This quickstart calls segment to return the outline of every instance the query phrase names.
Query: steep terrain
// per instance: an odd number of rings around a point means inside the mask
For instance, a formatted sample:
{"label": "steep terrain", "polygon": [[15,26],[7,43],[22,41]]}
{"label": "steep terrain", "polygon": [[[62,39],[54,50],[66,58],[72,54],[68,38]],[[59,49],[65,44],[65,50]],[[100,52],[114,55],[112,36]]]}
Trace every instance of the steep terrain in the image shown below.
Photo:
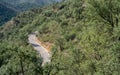
{"label": "steep terrain", "polygon": [[15,8],[10,5],[6,5],[5,3],[1,3],[0,1],[0,25],[1,25],[7,21],[11,19],[11,17],[15,16],[17,12]]}
{"label": "steep terrain", "polygon": [[[41,8],[36,9],[32,9],[21,14],[14,18],[10,21],[0,28],[0,74],[3,75],[22,75],[20,74],[27,75],[119,75],[120,73],[120,18],[120,0],[90,0],[92,1],[86,0],[69,0],[67,1],[52,5]],[[43,43],[47,43],[52,44],[51,53],[52,54],[51,61],[49,64],[45,64],[45,66],[41,67],[43,60],[38,55],[35,51],[33,47],[28,43],[28,35],[38,30],[37,38],[43,42]]]}
{"label": "steep terrain", "polygon": [[60,0],[1,0],[3,1],[10,4],[14,6],[20,10],[27,10],[33,8],[42,6],[47,5],[52,3],[62,1]]}
{"label": "steep terrain", "polygon": [[34,48],[37,52],[42,58],[43,59],[42,66],[46,65],[45,64],[50,62],[50,54],[46,48],[41,45],[43,44],[40,44],[37,40],[36,34],[34,32],[33,34],[29,34],[28,38],[29,42]]}
{"label": "steep terrain", "polygon": [[21,11],[28,10],[34,8],[41,7],[45,5],[51,4],[56,2],[60,2],[62,0],[0,0],[0,26],[11,19],[12,17],[17,16],[15,15],[21,12]]}

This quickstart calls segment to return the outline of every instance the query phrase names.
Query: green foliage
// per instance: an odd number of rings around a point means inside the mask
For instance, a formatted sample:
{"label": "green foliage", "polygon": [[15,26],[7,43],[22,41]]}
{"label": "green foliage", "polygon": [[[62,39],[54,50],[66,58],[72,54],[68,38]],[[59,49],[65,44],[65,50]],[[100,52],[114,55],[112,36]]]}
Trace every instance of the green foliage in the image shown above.
{"label": "green foliage", "polygon": [[12,17],[16,15],[17,12],[14,10],[13,11],[14,7],[12,10],[12,7],[8,5],[8,6],[3,3],[0,2],[0,26],[11,19]]}
{"label": "green foliage", "polygon": [[[44,6],[50,4],[55,3],[60,1],[52,0],[29,0],[31,1],[27,0],[0,0],[0,26],[4,24],[4,23],[8,21],[13,17],[15,17],[18,13],[19,15],[19,12],[27,10],[36,8]],[[50,16],[52,14],[50,13],[46,13],[46,15]]]}
{"label": "green foliage", "polygon": [[[120,73],[119,68],[120,70],[120,24],[119,17],[120,19],[120,14],[118,10],[120,5],[119,0],[110,0],[108,1],[104,0],[98,1],[100,0],[92,0],[90,3],[88,0],[82,1],[84,0],[68,0],[70,1],[65,1],[57,4],[42,8],[38,9],[33,9],[29,11],[23,13],[12,19],[12,23],[8,23],[3,27],[0,30],[0,36],[2,37],[0,40],[0,71],[2,75],[6,73],[15,75],[16,73],[21,72],[22,74],[22,70],[20,65],[20,61],[21,59],[23,65],[24,65],[23,69],[25,74],[30,75],[40,75],[38,74],[45,75],[119,75]],[[51,50],[52,57],[51,58],[51,62],[42,67],[41,66],[41,61],[39,61],[34,50],[30,46],[28,43],[27,36],[31,33],[36,31],[38,31],[38,38],[39,38],[44,42],[48,42],[53,44],[53,46]],[[103,5],[100,4],[103,3]],[[7,59],[9,60],[4,60]]]}
{"label": "green foliage", "polygon": [[[118,21],[120,14],[119,16],[120,10],[120,5],[119,7],[120,1],[118,0],[107,0],[109,1],[105,0],[99,0],[101,1],[97,0],[92,0],[91,3],[93,7],[94,7],[98,14],[104,21],[109,23],[112,27],[118,26]],[[101,4],[102,4],[102,5],[101,6]],[[104,11],[104,12],[103,13],[103,11]]]}
{"label": "green foliage", "polygon": [[12,5],[18,9],[22,11],[27,10],[29,9],[38,7],[50,4],[61,1],[59,0],[0,0],[2,1]]}

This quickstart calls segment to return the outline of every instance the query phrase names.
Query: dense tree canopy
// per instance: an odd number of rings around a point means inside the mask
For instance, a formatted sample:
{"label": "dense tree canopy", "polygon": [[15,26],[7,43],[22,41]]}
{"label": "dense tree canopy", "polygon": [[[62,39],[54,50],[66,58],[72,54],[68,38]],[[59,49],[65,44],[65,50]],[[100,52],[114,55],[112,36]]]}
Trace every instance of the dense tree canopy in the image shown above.
{"label": "dense tree canopy", "polygon": [[[0,43],[0,74],[3,75],[18,75],[22,74],[29,75],[119,75],[120,73],[120,19],[120,9],[120,1],[118,0],[90,0],[92,1],[86,0],[69,0],[67,1],[66,1],[45,7],[37,9],[33,9],[25,12],[12,19],[12,20],[2,27],[0,29],[0,38],[1,36]],[[38,30],[38,35],[37,37],[42,40],[41,41],[45,43],[48,42],[53,45],[52,46],[51,51],[52,56],[51,58],[51,62],[42,67],[41,68],[42,59],[39,58],[36,53],[28,42],[27,38],[30,33],[34,32]]]}

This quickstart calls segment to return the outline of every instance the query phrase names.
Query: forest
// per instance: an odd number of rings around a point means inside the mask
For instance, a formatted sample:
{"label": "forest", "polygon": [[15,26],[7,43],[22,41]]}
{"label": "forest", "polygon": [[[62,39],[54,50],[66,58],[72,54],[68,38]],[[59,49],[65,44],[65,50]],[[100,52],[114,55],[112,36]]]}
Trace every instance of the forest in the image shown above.
{"label": "forest", "polygon": [[38,8],[48,5],[62,1],[60,0],[0,0],[0,26],[3,25],[13,17],[14,17],[20,13],[31,9]]}
{"label": "forest", "polygon": [[18,11],[15,10],[14,7],[10,6],[12,5],[7,5],[6,7],[5,3],[4,3],[0,1],[0,26],[4,24],[4,23],[8,21],[14,16],[16,16],[16,15]]}
{"label": "forest", "polygon": [[[39,8],[29,10],[21,13],[0,27],[0,75],[120,75],[120,0],[63,0],[65,1],[59,3],[55,3],[52,5],[46,6]],[[49,42],[50,45],[51,43],[51,62],[46,64],[44,65],[46,66],[41,66],[42,64],[42,58],[38,55],[34,49],[28,42],[28,35],[34,32],[38,30],[38,34],[37,36],[43,43]]]}

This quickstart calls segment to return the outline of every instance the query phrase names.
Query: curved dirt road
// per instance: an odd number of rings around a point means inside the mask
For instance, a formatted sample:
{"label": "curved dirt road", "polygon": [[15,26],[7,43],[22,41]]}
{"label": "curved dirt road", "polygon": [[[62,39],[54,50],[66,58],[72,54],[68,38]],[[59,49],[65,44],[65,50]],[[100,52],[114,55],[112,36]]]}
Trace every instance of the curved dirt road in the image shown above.
{"label": "curved dirt road", "polygon": [[40,55],[43,59],[42,67],[43,66],[45,65],[43,64],[50,62],[50,53],[39,43],[38,42],[36,39],[36,37],[37,39],[36,34],[32,34],[28,35],[28,38],[29,42]]}

